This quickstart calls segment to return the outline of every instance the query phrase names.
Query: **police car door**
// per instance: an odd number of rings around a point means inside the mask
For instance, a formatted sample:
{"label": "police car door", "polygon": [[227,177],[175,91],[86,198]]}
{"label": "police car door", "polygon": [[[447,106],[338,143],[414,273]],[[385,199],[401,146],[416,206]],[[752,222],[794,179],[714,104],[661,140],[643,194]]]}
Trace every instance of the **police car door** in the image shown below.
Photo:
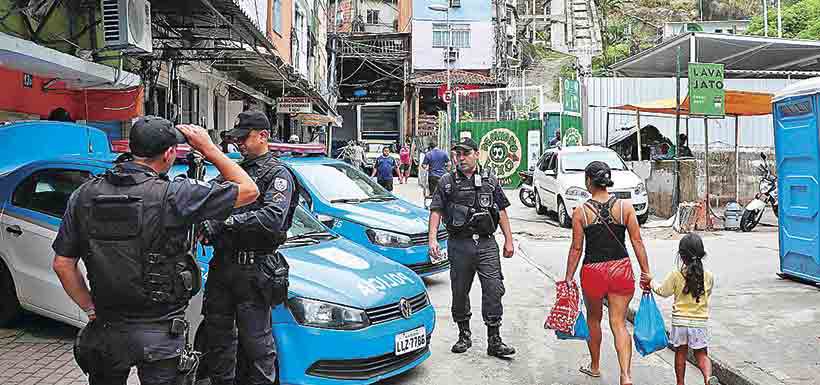
{"label": "police car door", "polygon": [[16,274],[16,283],[21,303],[26,304],[38,312],[51,317],[75,323],[79,320],[80,310],[67,295],[52,268],[54,253],[51,246],[55,238],[69,198],[73,191],[92,176],[92,169],[76,165],[50,165],[32,170],[26,175],[19,179],[5,208],[2,218],[2,239],[11,255],[10,259]]}

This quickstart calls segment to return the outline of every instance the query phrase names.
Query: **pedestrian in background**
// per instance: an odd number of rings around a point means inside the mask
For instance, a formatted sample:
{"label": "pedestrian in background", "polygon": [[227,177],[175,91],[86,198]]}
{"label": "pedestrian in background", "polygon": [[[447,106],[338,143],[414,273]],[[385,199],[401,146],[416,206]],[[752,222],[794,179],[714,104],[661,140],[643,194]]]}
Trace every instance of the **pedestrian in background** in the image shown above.
{"label": "pedestrian in background", "polygon": [[655,293],[662,297],[674,296],[670,341],[676,350],[675,361],[675,370],[677,385],[684,385],[685,373],[689,349],[693,350],[697,365],[701,371],[706,385],[718,385],[718,379],[712,376],[711,362],[708,356],[708,347],[710,339],[710,333],[708,329],[709,304],[714,282],[713,274],[704,269],[702,260],[707,255],[701,238],[695,234],[688,234],[679,241],[678,258],[679,268],[669,273],[661,284],[656,286],[651,275],[642,273],[642,281],[650,285]]}
{"label": "pedestrian in background", "polygon": [[498,244],[495,239],[494,234],[500,226],[504,235],[503,256],[510,259],[514,254],[512,233],[506,210],[510,203],[497,179],[488,169],[478,166],[479,150],[477,145],[471,138],[464,138],[452,148],[458,153],[459,166],[442,177],[438,189],[434,192],[430,210],[428,241],[431,258],[438,258],[441,254],[437,237],[438,227],[443,220],[448,232],[447,254],[451,263],[450,273],[452,294],[452,315],[459,328],[459,339],[451,348],[452,353],[465,353],[472,345],[470,325],[471,311],[469,295],[474,278],[478,274],[482,290],[482,317],[487,329],[487,355],[503,357],[515,354],[515,349],[502,342],[500,334],[503,313],[502,298],[505,292]]}
{"label": "pedestrian in background", "polygon": [[409,145],[406,143],[401,149],[399,154],[400,156],[400,173],[399,178],[400,184],[406,183],[410,175],[410,171],[412,163],[411,153]]}
{"label": "pedestrian in background", "polygon": [[390,156],[390,149],[388,146],[384,146],[382,150],[382,156],[376,159],[373,169],[371,177],[377,177],[377,183],[389,191],[393,192],[393,181],[394,173],[398,174],[401,179],[399,168],[394,158]]}
{"label": "pedestrian in background", "polygon": [[[185,374],[179,370],[194,363],[195,357],[183,351],[188,333],[185,312],[191,298],[201,287],[200,271],[193,256],[189,255],[188,232],[192,224],[209,219],[226,219],[233,208],[253,203],[259,193],[251,178],[235,163],[223,154],[203,128],[186,125],[176,126],[164,118],[146,116],[138,119],[131,128],[129,145],[133,159],[115,165],[104,174],[93,178],[81,186],[71,195],[53,247],[55,253],[53,267],[66,293],[86,314],[90,322],[79,332],[75,345],[75,358],[83,372],[88,373],[90,385],[126,385],[131,366],[137,366],[140,384],[151,385],[177,384]],[[176,159],[176,147],[186,141],[198,151],[222,173],[224,181],[208,183],[184,178],[169,180],[167,174]],[[77,263],[82,259],[85,265],[91,291]]]}
{"label": "pedestrian in background", "polygon": [[[628,231],[642,273],[649,273],[648,260],[635,211],[630,201],[617,199],[608,192],[608,187],[613,187],[611,169],[605,162],[594,161],[585,168],[586,187],[592,196],[586,203],[574,210],[572,221],[572,242],[569,251],[565,279],[568,283],[573,280],[583,251],[585,251],[580,277],[587,313],[587,321],[590,333],[588,344],[591,360],[590,365],[579,368],[581,372],[595,378],[600,377],[600,351],[602,338],[601,323],[603,315],[603,300],[607,298],[610,322],[620,367],[620,385],[632,384],[631,371],[632,339],[626,327],[627,310],[635,289],[635,281],[629,255],[624,243]],[[642,282],[642,288],[649,289],[649,285]]]}
{"label": "pedestrian in background", "polygon": [[436,143],[432,142],[429,147],[430,149],[425,156],[422,165],[423,168],[428,171],[428,191],[433,197],[439,184],[440,179],[451,167],[450,157],[445,151],[438,149]]}

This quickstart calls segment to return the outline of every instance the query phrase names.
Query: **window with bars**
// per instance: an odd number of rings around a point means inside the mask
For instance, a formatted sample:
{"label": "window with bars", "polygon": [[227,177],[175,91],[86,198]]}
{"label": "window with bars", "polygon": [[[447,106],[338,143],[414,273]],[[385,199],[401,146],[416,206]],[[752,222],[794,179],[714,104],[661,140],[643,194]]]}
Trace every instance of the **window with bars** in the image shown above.
{"label": "window with bars", "polygon": [[[452,38],[451,47],[456,48],[470,48],[470,26],[465,24],[451,24]],[[432,46],[435,48],[444,48],[448,47],[448,37],[447,24],[433,24]]]}
{"label": "window with bars", "polygon": [[379,24],[379,17],[380,11],[378,10],[367,10],[367,18],[366,20],[367,24]]}
{"label": "window with bars", "polygon": [[180,118],[180,124],[199,124],[198,120],[199,100],[199,92],[198,87],[186,82],[180,82],[179,108]]}

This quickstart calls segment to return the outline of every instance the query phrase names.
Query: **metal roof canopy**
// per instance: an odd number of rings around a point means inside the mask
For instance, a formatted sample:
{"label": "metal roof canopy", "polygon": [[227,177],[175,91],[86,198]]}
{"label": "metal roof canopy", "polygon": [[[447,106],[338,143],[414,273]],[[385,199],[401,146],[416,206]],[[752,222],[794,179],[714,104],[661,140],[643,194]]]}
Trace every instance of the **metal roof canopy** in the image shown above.
{"label": "metal roof canopy", "polygon": [[681,35],[658,46],[614,64],[611,68],[621,76],[632,77],[675,77],[677,47],[681,49],[681,66],[682,76],[688,76],[688,62],[713,63],[725,64],[726,78],[749,77],[807,77],[820,75],[820,41],[707,33],[696,32]]}
{"label": "metal roof canopy", "polygon": [[[291,90],[298,90],[300,94],[310,97],[317,105],[329,112],[336,113],[323,96],[287,62],[277,55],[275,46],[251,19],[245,13],[234,0],[183,0],[171,2],[152,2],[152,13],[162,16],[152,23],[162,33],[154,35],[155,49],[177,50],[183,54],[173,59],[182,62],[200,61],[208,63],[215,68],[226,73],[242,72],[270,86]],[[272,98],[262,99],[258,93],[248,93],[247,89],[238,88],[242,91],[271,105]],[[201,45],[191,45],[192,40],[201,40],[207,44]],[[164,42],[158,49],[156,41]]]}

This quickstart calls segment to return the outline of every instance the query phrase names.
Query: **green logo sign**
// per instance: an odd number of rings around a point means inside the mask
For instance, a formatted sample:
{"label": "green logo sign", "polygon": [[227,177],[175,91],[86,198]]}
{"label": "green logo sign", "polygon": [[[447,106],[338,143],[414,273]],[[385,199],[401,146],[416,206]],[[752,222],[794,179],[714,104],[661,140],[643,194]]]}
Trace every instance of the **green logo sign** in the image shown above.
{"label": "green logo sign", "polygon": [[724,64],[719,64],[689,63],[689,81],[690,115],[721,117],[725,116]]}
{"label": "green logo sign", "polygon": [[564,79],[563,86],[563,109],[567,112],[571,112],[580,113],[580,101],[579,82],[576,80]]}
{"label": "green logo sign", "polygon": [[521,142],[514,132],[506,128],[498,128],[490,131],[483,136],[479,144],[480,154],[479,162],[486,167],[493,169],[494,173],[502,183],[516,173],[522,160],[522,147]]}

